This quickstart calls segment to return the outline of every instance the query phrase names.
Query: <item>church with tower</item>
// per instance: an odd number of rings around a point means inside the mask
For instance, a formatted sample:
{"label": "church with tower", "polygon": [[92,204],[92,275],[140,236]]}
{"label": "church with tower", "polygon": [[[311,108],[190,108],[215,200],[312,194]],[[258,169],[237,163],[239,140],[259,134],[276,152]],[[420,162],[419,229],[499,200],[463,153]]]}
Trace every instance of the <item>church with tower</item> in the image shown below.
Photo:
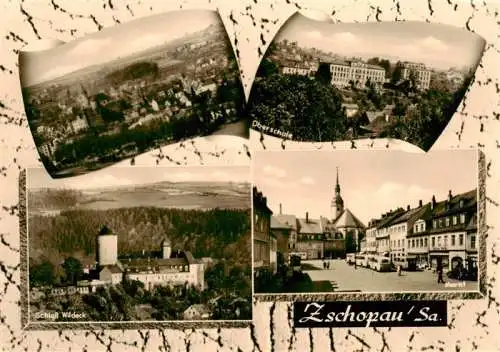
{"label": "church with tower", "polygon": [[[331,201],[331,217],[327,222],[327,229],[335,234],[345,240],[348,235],[352,237],[354,245],[359,248],[361,238],[365,231],[366,227],[349,209],[344,206],[344,201],[341,195],[341,190],[339,180],[339,172],[337,167],[335,193]],[[345,249],[349,251],[349,248]]]}
{"label": "church with tower", "polygon": [[282,206],[280,205],[280,214],[272,215],[271,224],[271,233],[283,233],[284,229],[288,229],[289,235],[289,254],[299,255],[302,259],[314,259],[343,257],[347,251],[355,251],[359,249],[360,241],[365,231],[365,225],[346,207],[341,194],[341,189],[339,179],[339,171],[337,167],[334,194],[330,202],[330,217],[311,218],[307,211],[304,218],[299,218],[294,215],[282,214]]}

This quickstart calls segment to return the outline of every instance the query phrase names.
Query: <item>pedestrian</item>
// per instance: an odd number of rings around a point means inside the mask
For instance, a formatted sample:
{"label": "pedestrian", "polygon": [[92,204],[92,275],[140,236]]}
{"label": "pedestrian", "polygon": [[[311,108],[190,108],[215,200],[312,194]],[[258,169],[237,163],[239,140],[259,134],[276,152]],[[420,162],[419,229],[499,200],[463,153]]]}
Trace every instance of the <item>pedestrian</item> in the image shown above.
{"label": "pedestrian", "polygon": [[398,276],[401,276],[401,265],[398,264],[397,267],[397,272]]}
{"label": "pedestrian", "polygon": [[443,276],[443,270],[442,266],[438,266],[437,271],[438,278],[437,283],[444,283]]}

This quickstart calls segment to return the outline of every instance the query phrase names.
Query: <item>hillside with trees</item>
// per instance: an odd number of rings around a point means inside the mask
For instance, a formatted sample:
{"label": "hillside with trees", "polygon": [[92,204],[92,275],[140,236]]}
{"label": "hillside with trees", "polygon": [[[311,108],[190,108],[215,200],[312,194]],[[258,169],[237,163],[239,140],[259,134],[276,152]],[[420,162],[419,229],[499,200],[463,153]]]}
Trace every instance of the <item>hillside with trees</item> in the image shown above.
{"label": "hillside with trees", "polygon": [[117,84],[125,81],[132,80],[148,76],[155,77],[158,75],[159,71],[158,64],[154,62],[137,62],[120,69],[108,74],[106,78],[111,82]]}
{"label": "hillside with trees", "polygon": [[101,226],[105,224],[118,236],[119,255],[137,253],[144,251],[153,252],[159,250],[162,239],[166,236],[172,241],[173,249],[188,250],[196,257],[224,258],[234,263],[250,266],[250,229],[249,210],[214,209],[209,211],[159,208],[151,207],[138,207],[103,210],[79,210],[63,211],[60,215],[49,217],[35,215],[29,218],[29,231],[30,265],[39,265],[46,261],[57,267],[65,258],[76,255],[81,261],[90,262],[95,258],[96,236]]}

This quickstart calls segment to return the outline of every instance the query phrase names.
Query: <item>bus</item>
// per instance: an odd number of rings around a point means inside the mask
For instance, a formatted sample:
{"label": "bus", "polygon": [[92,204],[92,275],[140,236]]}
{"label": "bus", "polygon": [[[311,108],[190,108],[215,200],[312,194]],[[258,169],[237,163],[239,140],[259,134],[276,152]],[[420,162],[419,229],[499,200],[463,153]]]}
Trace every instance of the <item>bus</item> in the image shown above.
{"label": "bus", "polygon": [[416,270],[416,262],[413,260],[409,260],[406,258],[399,258],[395,257],[392,261],[394,266],[397,268],[399,264],[400,267],[401,265],[401,269],[404,270],[408,271],[412,271]]}
{"label": "bus", "polygon": [[354,265],[356,258],[356,257],[355,253],[347,253],[346,256],[346,260],[347,264],[352,265]]}
{"label": "bus", "polygon": [[368,258],[367,256],[362,254],[358,254],[357,256],[356,254],[355,261],[357,266],[368,267]]}
{"label": "bus", "polygon": [[386,271],[391,271],[391,265],[390,261],[387,257],[383,256],[375,256],[370,258],[369,265],[370,269],[372,269],[379,272]]}

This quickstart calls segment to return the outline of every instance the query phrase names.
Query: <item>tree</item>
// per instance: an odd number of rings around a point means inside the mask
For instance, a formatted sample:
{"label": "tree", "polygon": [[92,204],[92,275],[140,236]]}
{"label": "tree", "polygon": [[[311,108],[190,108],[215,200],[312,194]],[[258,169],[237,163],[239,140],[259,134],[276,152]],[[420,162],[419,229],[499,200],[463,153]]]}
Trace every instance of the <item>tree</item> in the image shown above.
{"label": "tree", "polygon": [[348,231],[345,237],[345,245],[346,253],[352,253],[356,252],[357,246],[356,247],[355,235],[353,231]]}
{"label": "tree", "polygon": [[70,258],[66,258],[62,266],[64,270],[66,281],[71,284],[76,284],[77,281],[81,278],[83,270],[83,266],[79,260],[73,257],[68,257]]}
{"label": "tree", "polygon": [[40,265],[34,266],[30,268],[29,273],[30,286],[36,286],[53,285],[55,276],[54,273],[54,265],[47,261],[43,261]]}
{"label": "tree", "polygon": [[326,84],[331,84],[332,76],[331,70],[330,69],[330,65],[327,63],[320,63],[317,71],[315,75],[316,80],[321,83]]}
{"label": "tree", "polygon": [[342,98],[339,92],[330,84],[324,84],[304,76],[290,75],[275,75],[255,82],[249,102],[249,116],[258,121],[262,124],[281,131],[291,133],[294,140],[311,141],[328,141],[344,139],[346,130],[346,116],[341,106]]}
{"label": "tree", "polygon": [[397,84],[402,78],[403,80],[403,67],[402,63],[398,61],[394,70],[391,77],[391,83],[393,84]]}
{"label": "tree", "polygon": [[277,64],[273,61],[267,58],[266,58],[261,61],[261,62],[257,71],[256,76],[259,77],[267,77],[271,75],[279,73],[279,69]]}

